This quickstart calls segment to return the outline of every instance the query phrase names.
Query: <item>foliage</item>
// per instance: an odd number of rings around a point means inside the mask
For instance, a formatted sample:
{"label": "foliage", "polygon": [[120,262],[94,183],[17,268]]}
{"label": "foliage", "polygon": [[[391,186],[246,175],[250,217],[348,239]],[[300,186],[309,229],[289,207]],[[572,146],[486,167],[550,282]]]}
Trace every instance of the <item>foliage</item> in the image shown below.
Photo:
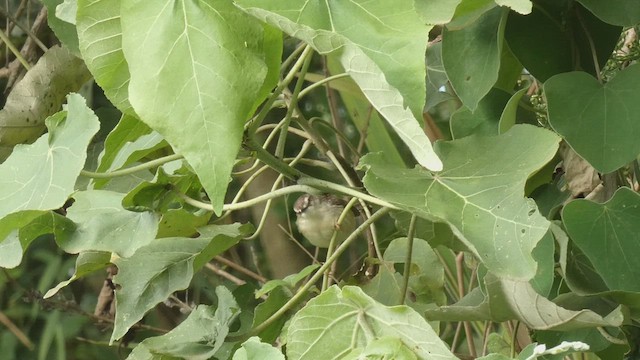
{"label": "foliage", "polygon": [[[597,0],[425,0],[312,2],[236,0],[46,0],[49,25],[62,45],[35,45],[47,34],[16,9],[21,31],[3,33],[7,59],[17,59],[0,72],[7,79],[5,104],[0,114],[0,268],[0,347],[9,358],[68,359],[126,357],[130,359],[365,359],[554,359],[563,355],[616,360],[640,356],[640,264],[640,194],[640,101],[640,9],[635,0],[616,0],[605,6]],[[291,196],[302,192],[339,194],[359,216],[359,226],[345,241],[317,251],[295,230]]]}

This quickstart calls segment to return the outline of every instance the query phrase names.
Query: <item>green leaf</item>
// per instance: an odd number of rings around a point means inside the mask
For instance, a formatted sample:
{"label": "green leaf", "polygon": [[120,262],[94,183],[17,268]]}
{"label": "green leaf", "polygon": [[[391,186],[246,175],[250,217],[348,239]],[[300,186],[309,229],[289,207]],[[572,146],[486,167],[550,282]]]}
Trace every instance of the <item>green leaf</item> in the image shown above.
{"label": "green leaf", "polygon": [[55,8],[55,16],[59,19],[71,24],[76,25],[77,1],[75,0],[65,0]]}
{"label": "green leaf", "polygon": [[177,153],[184,155],[199,177],[210,198],[216,214],[221,212],[232,168],[242,140],[243,125],[265,94],[263,87],[268,71],[266,63],[273,64],[271,57],[280,55],[270,33],[269,43],[265,43],[265,32],[262,26],[233,6],[230,1],[201,1],[175,0],[168,2],[152,2],[137,0],[124,3],[121,14],[123,50],[130,69],[129,99],[140,119],[157,131],[173,146]]}
{"label": "green leaf", "polygon": [[[47,19],[48,25],[54,32],[56,36],[73,54],[77,55],[79,54],[78,45],[78,37],[76,27],[73,23],[64,20],[64,13],[62,18],[57,17],[57,7],[63,4],[64,0],[42,0],[47,9],[48,14]],[[67,94],[62,94],[63,96]]]}
{"label": "green leaf", "polygon": [[554,279],[555,260],[554,257],[554,238],[549,230],[533,250],[532,255],[538,265],[537,268],[536,275],[530,281],[532,288],[539,294],[543,296],[548,297],[552,288]]}
{"label": "green leaf", "polygon": [[278,287],[283,287],[287,288],[292,293],[298,283],[306,278],[317,269],[321,266],[317,264],[313,264],[307,266],[303,269],[297,273],[288,275],[283,279],[278,279],[267,281],[260,289],[256,291],[256,298],[262,297],[272,291]]}
{"label": "green leaf", "polygon": [[415,3],[416,10],[418,13],[427,24],[446,24],[452,19],[456,9],[462,0],[444,0],[440,1],[420,0],[416,0]]}
{"label": "green leaf", "polygon": [[[584,70],[595,76],[595,68],[593,62],[592,43],[601,69],[610,56],[620,35],[621,28],[604,23],[576,3],[564,1],[546,1],[537,3],[531,14],[524,16],[513,12],[509,14],[504,35],[512,52],[529,72],[540,81],[544,82],[553,75],[574,70]],[[585,33],[585,27],[588,31],[588,37]],[[569,7],[568,3],[575,4]]]}
{"label": "green leaf", "polygon": [[469,26],[459,30],[453,30],[446,28],[443,33],[442,56],[444,67],[454,89],[465,106],[474,111],[482,98],[486,95],[496,82],[498,78],[506,13],[503,8],[496,8],[489,11]]}
{"label": "green leaf", "polygon": [[419,163],[435,171],[441,170],[441,162],[433,152],[431,145],[416,119],[420,119],[424,105],[425,75],[424,57],[429,29],[423,24],[414,9],[413,1],[402,0],[391,3],[361,2],[337,2],[330,5],[323,3],[304,4],[294,0],[282,0],[266,2],[257,0],[242,0],[236,2],[248,13],[310,44],[316,51],[338,59],[345,70],[360,87],[373,106],[381,113],[409,148]]}
{"label": "green leaf", "polygon": [[498,135],[499,123],[503,110],[508,102],[510,97],[508,93],[502,90],[493,87],[488,94],[480,100],[477,108],[473,111],[464,105],[453,113],[450,120],[450,128],[453,139],[457,139],[472,135]]}
{"label": "green leaf", "polygon": [[539,295],[527,281],[501,279],[489,273],[485,278],[487,296],[483,296],[479,288],[475,289],[456,304],[426,311],[426,317],[431,320],[450,321],[483,321],[488,320],[498,322],[517,319],[533,330],[553,330],[564,331],[601,326],[621,326],[623,319],[623,314],[620,306],[603,317],[592,311],[587,309],[576,311],[566,309]]}
{"label": "green leaf", "polygon": [[113,281],[121,286],[116,292],[116,316],[111,341],[115,341],[125,335],[129,328],[141,319],[146,312],[165,299],[173,292],[186,289],[189,285],[194,274],[198,270],[212,258],[238,243],[240,239],[248,233],[248,228],[239,224],[230,225],[213,225],[199,229],[201,236],[197,238],[166,238],[158,239],[139,249],[130,258],[120,258],[113,261],[118,268],[118,272]]}
{"label": "green leaf", "polygon": [[387,359],[410,360],[417,360],[418,358],[414,352],[412,352],[410,348],[399,339],[392,337],[383,337],[372,341],[366,346],[367,347],[354,349],[344,357],[341,357],[342,360],[376,359]]}
{"label": "green leaf", "polygon": [[[367,148],[370,152],[382,151],[400,163],[404,162],[400,151],[404,149],[398,147],[397,143],[380,115],[372,106],[355,82],[349,76],[330,83],[335,84],[340,80],[345,86],[340,88],[336,87],[341,99],[355,126],[361,131],[367,134],[365,141]],[[332,74],[344,73],[344,69],[332,56],[327,59],[327,66]]]}
{"label": "green leaf", "polygon": [[610,24],[622,26],[633,26],[640,23],[640,2],[625,0],[610,0],[606,2],[598,0],[577,0],[596,16],[602,20]]}
{"label": "green leaf", "polygon": [[57,239],[59,246],[67,252],[72,253],[77,253],[85,251],[100,251],[111,252],[123,257],[130,257],[138,249],[148,244],[154,240],[158,229],[158,216],[150,212],[136,212],[125,210],[121,204],[125,194],[101,190],[78,191],[73,197],[75,201],[67,212],[67,218],[77,224],[77,230],[61,239]]}
{"label": "green leaf", "polygon": [[182,359],[203,360],[211,358],[222,345],[229,331],[229,327],[239,314],[240,310],[230,291],[224,287],[220,286],[215,289],[218,297],[218,305],[214,313],[214,308],[210,306],[199,305],[191,313],[187,319],[168,333],[164,335],[145,339],[137,346],[127,359],[132,360],[153,360]]}
{"label": "green leaf", "polygon": [[43,297],[45,299],[50,298],[63,288],[67,286],[72,282],[88,275],[98,270],[105,268],[110,262],[111,254],[107,252],[91,251],[87,251],[79,254],[76,260],[76,265],[74,273],[70,279],[61,282],[57,285],[46,292]]}
{"label": "green leaf", "polygon": [[546,232],[550,223],[538,213],[534,201],[524,198],[524,186],[527,178],[552,158],[557,150],[559,138],[550,131],[528,125],[516,125],[503,135],[492,137],[471,136],[458,140],[436,143],[436,150],[444,161],[445,167],[442,173],[435,174],[419,168],[408,169],[386,162],[382,154],[368,154],[361,161],[362,166],[368,169],[363,181],[369,192],[421,217],[447,222],[458,237],[491,271],[506,277],[520,279],[530,279],[536,273],[536,265],[531,255],[531,251]]}
{"label": "green leaf", "polygon": [[575,200],[565,206],[562,213],[563,222],[570,237],[588,258],[609,289],[640,292],[640,285],[637,280],[640,276],[640,265],[633,255],[640,253],[640,195],[627,188],[620,188],[609,201],[603,204],[594,203],[588,200]]}
{"label": "green leaf", "polygon": [[479,19],[484,14],[497,6],[496,2],[493,0],[465,0],[460,3],[456,9],[453,20],[446,25],[449,30],[458,30],[468,26]]}
{"label": "green leaf", "polygon": [[520,100],[521,100],[528,90],[527,88],[523,88],[515,93],[509,100],[506,105],[500,117],[499,125],[498,127],[501,134],[507,131],[516,124],[516,116]]}
{"label": "green leaf", "polygon": [[406,306],[387,307],[376,302],[365,294],[358,287],[346,286],[341,289],[334,286],[308,302],[304,308],[294,315],[289,326],[287,344],[287,359],[307,359],[337,358],[356,348],[368,346],[377,339],[392,337],[398,339],[420,359],[456,359],[427,322],[417,312]]}
{"label": "green leaf", "polygon": [[128,98],[128,88],[130,76],[128,65],[122,50],[122,35],[120,13],[120,0],[78,0],[77,23],[77,32],[79,39],[79,48],[86,65],[93,75],[95,80],[101,87],[109,100],[123,113],[134,113]]}
{"label": "green leaf", "polygon": [[49,133],[41,137],[33,144],[16,146],[13,153],[4,163],[0,164],[0,218],[24,210],[52,210],[62,207],[74,189],[74,184],[85,162],[87,146],[99,127],[98,120],[94,113],[86,106],[84,98],[77,94],[72,94],[68,96],[68,103],[65,107],[66,110],[47,118],[46,123]]}
{"label": "green leaf", "polygon": [[441,88],[449,82],[442,61],[442,43],[438,42],[428,47],[426,54],[427,77],[426,82],[426,96],[425,111],[427,111],[444,101],[454,99],[456,97],[447,92],[441,90]]}
{"label": "green leaf", "polygon": [[259,338],[254,336],[245,341],[241,346],[234,354],[232,360],[285,360],[284,355],[280,351],[269,344],[261,342]]}
{"label": "green leaf", "polygon": [[[140,152],[140,149],[150,145],[152,150],[156,148],[155,142],[149,143],[139,139],[145,135],[149,135],[152,131],[149,127],[134,116],[123,114],[119,122],[109,134],[105,140],[103,151],[99,154],[97,172],[104,172],[117,169],[129,163],[140,159],[139,155],[146,155],[146,151]],[[93,184],[94,188],[101,188],[112,179],[94,179]],[[132,155],[136,152],[136,156]]]}
{"label": "green leaf", "polygon": [[0,146],[11,148],[17,144],[34,142],[45,130],[45,119],[59,110],[69,92],[76,91],[91,77],[82,60],[74,56],[65,48],[54,46],[46,52],[15,87],[8,96],[4,107],[0,112]]}
{"label": "green leaf", "polygon": [[500,6],[505,6],[509,7],[516,12],[525,15],[531,13],[533,6],[531,0],[495,0],[496,4]]}
{"label": "green leaf", "polygon": [[635,64],[618,73],[612,80],[603,85],[585,72],[575,72],[557,75],[548,80],[544,85],[544,89],[548,104],[549,123],[562,136],[576,152],[600,172],[609,173],[634,160],[640,152],[640,144],[637,140],[640,136],[640,124],[636,120],[636,114],[640,112],[640,103],[637,95],[640,91],[640,64]]}
{"label": "green leaf", "polygon": [[402,274],[395,271],[391,263],[384,263],[379,266],[377,274],[368,282],[361,286],[364,293],[371,297],[377,302],[388,306],[397,305],[401,297],[403,282]]}
{"label": "green leaf", "polygon": [[[414,237],[412,251],[412,260],[410,268],[410,273],[409,286],[415,296],[415,300],[424,303],[435,303],[439,305],[445,304],[446,300],[444,292],[444,270],[442,264],[434,251],[425,240]],[[408,245],[408,238],[396,238],[390,243],[384,253],[384,260],[388,262],[405,264]]]}

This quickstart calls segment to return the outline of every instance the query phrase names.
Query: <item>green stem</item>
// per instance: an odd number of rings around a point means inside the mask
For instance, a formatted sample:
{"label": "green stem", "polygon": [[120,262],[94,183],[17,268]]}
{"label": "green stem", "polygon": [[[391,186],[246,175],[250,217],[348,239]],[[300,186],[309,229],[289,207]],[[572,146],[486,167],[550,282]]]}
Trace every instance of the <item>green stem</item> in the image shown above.
{"label": "green stem", "polygon": [[303,177],[298,180],[298,185],[306,185],[320,190],[339,193],[366,201],[372,204],[374,204],[394,210],[401,210],[398,207],[385,201],[346,186],[318,179],[307,177]]}
{"label": "green stem", "polygon": [[260,126],[270,110],[272,105],[282,92],[289,84],[297,74],[298,71],[304,62],[309,53],[314,50],[308,45],[307,45],[299,58],[287,75],[278,85],[271,95],[267,100],[259,112],[245,127],[248,131],[249,134],[254,134],[259,126]]}
{"label": "green stem", "polygon": [[[250,207],[267,200],[293,193],[317,193],[318,191],[313,187],[305,185],[291,185],[293,186],[284,187],[266,194],[261,195],[249,200],[232,204],[225,204],[223,207],[223,211],[233,211]],[[213,211],[212,205],[189,197],[181,192],[176,191],[177,195],[181,198],[188,204],[201,209],[209,211]]]}
{"label": "green stem", "polygon": [[415,233],[417,216],[414,214],[411,218],[407,236],[407,251],[404,265],[403,284],[401,291],[399,304],[402,305],[405,303],[409,280],[411,271],[412,259],[413,242]]}
{"label": "green stem", "polygon": [[305,298],[309,289],[320,279],[327,270],[349,246],[353,242],[358,238],[359,234],[363,232],[368,226],[379,219],[391,210],[387,208],[382,208],[361,224],[336,250],[303,286],[299,288],[295,295],[285,304],[266,320],[247,333],[243,334],[228,336],[226,340],[233,341],[240,341],[258,334],[264,330],[293,308],[297,304]]}
{"label": "green stem", "polygon": [[253,152],[256,157],[265,164],[272,168],[279,173],[283,175],[291,180],[295,181],[299,178],[305,174],[296,169],[292,167],[288,164],[274,156],[257,143],[251,136],[245,137],[244,146],[248,149]]}
{"label": "green stem", "polygon": [[80,175],[87,177],[93,178],[106,179],[129,175],[139,171],[153,168],[175,160],[183,159],[183,156],[178,154],[173,154],[168,156],[162,157],[133,167],[107,172],[101,173],[81,170]]}
{"label": "green stem", "polygon": [[302,90],[299,95],[298,98],[302,98],[312,91],[328,82],[339,79],[344,77],[348,77],[350,75],[347,73],[343,73],[339,74],[326,77],[316,82]]}
{"label": "green stem", "polygon": [[29,64],[24,58],[20,52],[6,35],[3,31],[0,31],[0,40],[2,40],[7,46],[23,66],[26,70],[29,70],[31,66]]}
{"label": "green stem", "polygon": [[[344,221],[346,217],[352,214],[352,208],[358,200],[357,198],[351,198],[351,199],[344,208],[336,224],[336,228],[339,228]],[[330,258],[334,251],[336,244],[336,240],[338,235],[338,231],[334,231],[327,251],[327,257]],[[328,269],[325,273],[323,279],[322,287],[322,291],[325,291],[329,287],[330,283],[331,269]]]}

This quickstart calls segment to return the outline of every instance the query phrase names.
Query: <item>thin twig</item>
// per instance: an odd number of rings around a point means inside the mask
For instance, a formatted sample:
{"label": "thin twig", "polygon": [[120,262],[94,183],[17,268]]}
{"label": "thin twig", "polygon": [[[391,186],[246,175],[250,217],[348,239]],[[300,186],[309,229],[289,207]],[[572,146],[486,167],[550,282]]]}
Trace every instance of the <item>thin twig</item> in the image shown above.
{"label": "thin twig", "polygon": [[0,323],[4,325],[8,328],[10,332],[14,334],[22,344],[30,350],[34,350],[35,346],[34,345],[27,336],[27,335],[18,328],[1,310],[0,313]]}

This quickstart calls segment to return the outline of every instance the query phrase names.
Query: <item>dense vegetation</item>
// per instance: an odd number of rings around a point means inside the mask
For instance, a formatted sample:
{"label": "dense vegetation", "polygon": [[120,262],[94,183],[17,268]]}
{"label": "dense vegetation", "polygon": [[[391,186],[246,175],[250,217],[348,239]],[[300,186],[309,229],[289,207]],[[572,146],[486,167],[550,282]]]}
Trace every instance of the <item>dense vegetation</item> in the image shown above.
{"label": "dense vegetation", "polygon": [[[400,0],[389,1],[197,0],[43,0],[44,5],[26,0],[8,1],[1,13],[4,68],[0,68],[0,83],[5,89],[0,119],[0,357],[4,359],[518,359],[634,359],[640,357],[640,183],[640,40],[640,3],[636,0]],[[360,225],[342,242],[317,250],[296,229],[292,204],[301,193],[331,193],[348,202],[342,218],[355,208]]]}

